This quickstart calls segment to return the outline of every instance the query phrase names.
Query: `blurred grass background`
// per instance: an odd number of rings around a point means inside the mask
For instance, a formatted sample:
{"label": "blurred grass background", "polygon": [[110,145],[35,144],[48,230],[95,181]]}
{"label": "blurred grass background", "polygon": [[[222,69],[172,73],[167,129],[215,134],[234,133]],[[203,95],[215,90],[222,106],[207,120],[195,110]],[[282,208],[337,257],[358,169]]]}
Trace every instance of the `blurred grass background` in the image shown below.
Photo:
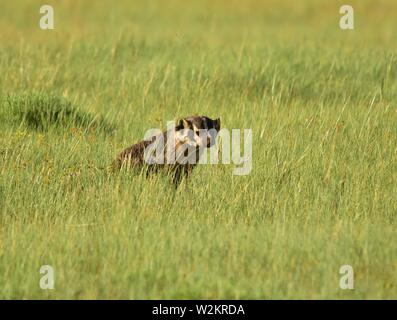
{"label": "blurred grass background", "polygon": [[[5,298],[169,298],[397,298],[396,200],[397,182],[396,42],[397,8],[395,1],[350,1],[355,13],[355,31],[342,31],[339,27],[339,8],[344,1],[180,1],[49,1],[55,11],[55,30],[45,31],[38,29],[41,2],[21,0],[16,3],[0,1],[0,297]],[[148,128],[165,127],[168,120],[196,113],[221,118],[224,128],[253,128],[253,171],[249,176],[232,176],[233,166],[198,166],[188,183],[174,192],[165,176],[147,179],[131,174],[113,176],[102,170],[121,149],[141,139]],[[351,263],[355,272],[355,291],[344,291],[339,288],[339,267]],[[46,291],[39,289],[40,265],[51,264],[55,269],[55,290]],[[71,110],[63,121],[53,120],[55,110]],[[26,114],[32,114],[40,126],[30,126]]]}

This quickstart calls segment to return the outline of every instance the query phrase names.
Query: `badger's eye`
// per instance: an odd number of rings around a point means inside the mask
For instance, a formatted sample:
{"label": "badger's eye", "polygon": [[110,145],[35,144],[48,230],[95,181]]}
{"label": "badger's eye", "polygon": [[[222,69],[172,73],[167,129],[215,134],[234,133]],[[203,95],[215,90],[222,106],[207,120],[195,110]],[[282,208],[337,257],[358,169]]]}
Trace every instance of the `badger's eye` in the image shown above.
{"label": "badger's eye", "polygon": [[196,135],[200,136],[199,135],[199,131],[197,131],[199,130],[195,131]]}

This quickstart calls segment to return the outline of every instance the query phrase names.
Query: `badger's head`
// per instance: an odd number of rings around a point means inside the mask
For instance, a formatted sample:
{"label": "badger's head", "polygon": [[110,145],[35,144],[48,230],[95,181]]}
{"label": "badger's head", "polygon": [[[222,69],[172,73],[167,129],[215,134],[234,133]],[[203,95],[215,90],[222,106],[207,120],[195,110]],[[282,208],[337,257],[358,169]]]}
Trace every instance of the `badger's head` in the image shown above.
{"label": "badger's head", "polygon": [[181,119],[177,122],[176,131],[177,136],[178,140],[193,146],[200,148],[209,148],[215,144],[215,140],[220,129],[220,119],[213,120],[205,116],[192,116]]}

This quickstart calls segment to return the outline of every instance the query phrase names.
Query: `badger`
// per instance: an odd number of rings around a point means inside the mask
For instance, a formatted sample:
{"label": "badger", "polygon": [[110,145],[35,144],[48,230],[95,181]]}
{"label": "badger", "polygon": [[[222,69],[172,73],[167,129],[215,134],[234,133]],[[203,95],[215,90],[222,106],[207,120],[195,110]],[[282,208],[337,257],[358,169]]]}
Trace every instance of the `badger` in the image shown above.
{"label": "badger", "polygon": [[196,164],[205,149],[213,146],[220,129],[220,118],[214,120],[206,116],[190,116],[178,120],[175,125],[167,130],[135,144],[127,148],[120,153],[112,165],[114,169],[119,170],[124,169],[145,170],[147,175],[153,172],[159,172],[160,170],[171,176],[174,184],[177,188],[183,177],[187,178]]}

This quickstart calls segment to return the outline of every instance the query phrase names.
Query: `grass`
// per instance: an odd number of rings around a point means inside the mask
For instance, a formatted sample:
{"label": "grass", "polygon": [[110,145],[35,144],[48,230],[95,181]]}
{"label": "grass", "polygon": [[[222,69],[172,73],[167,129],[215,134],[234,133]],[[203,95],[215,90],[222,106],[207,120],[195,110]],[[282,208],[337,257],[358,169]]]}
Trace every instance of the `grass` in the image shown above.
{"label": "grass", "polygon": [[52,128],[61,128],[61,130],[73,128],[80,128],[88,130],[102,130],[110,134],[114,129],[112,125],[108,124],[104,119],[78,110],[68,100],[56,96],[37,93],[25,93],[7,97],[4,101],[1,110],[3,111],[2,120],[4,126],[12,124],[14,128],[20,126],[42,131],[47,131]]}
{"label": "grass", "polygon": [[[94,6],[88,1],[50,2],[55,8],[55,31],[42,31],[38,27],[40,1],[25,1],[3,3],[0,12],[0,174],[0,297],[41,299],[88,298],[133,299],[156,298],[230,298],[397,299],[397,244],[395,240],[397,205],[397,133],[396,4],[392,1],[350,1],[355,10],[355,31],[341,31],[338,26],[340,1],[294,1],[204,1],[102,2]],[[196,113],[220,118],[225,128],[253,128],[253,170],[249,176],[233,176],[233,165],[198,166],[190,179],[176,191],[162,175],[148,179],[132,174],[112,175],[104,169],[121,149],[141,139],[148,128],[165,128],[167,120]],[[339,289],[339,267],[345,264],[354,266],[355,290]],[[40,265],[52,265],[55,270],[55,290],[40,290]]]}

